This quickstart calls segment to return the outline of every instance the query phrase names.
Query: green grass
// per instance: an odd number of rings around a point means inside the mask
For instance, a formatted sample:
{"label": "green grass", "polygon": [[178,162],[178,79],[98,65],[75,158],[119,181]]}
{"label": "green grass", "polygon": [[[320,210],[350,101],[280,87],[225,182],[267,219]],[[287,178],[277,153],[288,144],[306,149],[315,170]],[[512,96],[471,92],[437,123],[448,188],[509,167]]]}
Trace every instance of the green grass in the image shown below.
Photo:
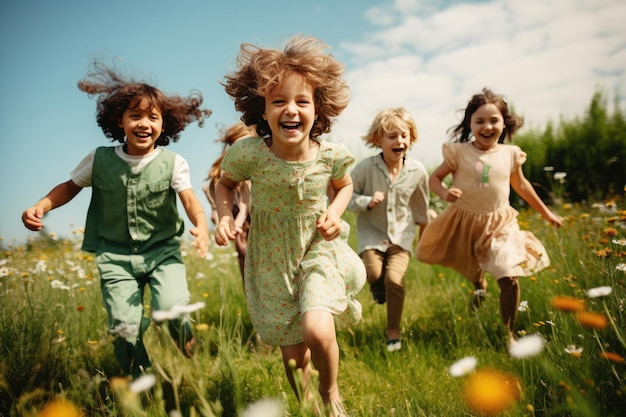
{"label": "green grass", "polygon": [[[341,354],[339,384],[350,416],[476,416],[464,401],[461,393],[470,376],[451,377],[447,368],[466,355],[478,358],[477,370],[494,369],[516,377],[522,389],[518,400],[501,414],[505,416],[567,416],[596,417],[621,416],[626,408],[626,364],[622,358],[626,355],[626,273],[617,268],[625,261],[626,247],[612,241],[625,238],[626,212],[603,212],[596,208],[566,205],[554,208],[567,218],[560,231],[546,227],[534,212],[522,211],[519,218],[522,227],[533,231],[546,246],[553,265],[533,277],[521,278],[522,300],[528,302],[528,310],[518,313],[517,328],[521,335],[540,333],[547,342],[540,354],[521,360],[509,356],[499,312],[497,283],[490,278],[486,304],[475,313],[467,308],[472,287],[455,272],[441,267],[425,265],[412,260],[406,277],[407,291],[403,321],[403,349],[390,355],[385,348],[385,308],[374,304],[366,287],[359,295],[364,317],[360,324],[338,333]],[[264,398],[277,398],[285,404],[289,416],[310,416],[310,404],[299,405],[289,386],[278,349],[260,343],[250,322],[233,248],[211,247],[213,260],[199,259],[190,248],[185,258],[193,302],[204,301],[207,307],[191,315],[199,344],[193,359],[185,359],[173,346],[164,329],[153,325],[145,336],[158,384],[146,393],[133,394],[119,372],[106,327],[106,314],[102,306],[96,267],[92,255],[80,251],[76,238],[64,240],[40,234],[22,246],[2,244],[0,265],[0,416],[37,416],[46,403],[63,397],[87,416],[165,416],[164,399],[173,398],[183,416],[238,416],[250,404]],[[611,319],[606,329],[583,328],[573,313],[560,311],[551,304],[554,296],[570,296],[585,301],[587,310],[606,314]],[[587,298],[586,290],[601,286],[609,286],[614,291],[606,297]],[[569,344],[583,349],[578,358],[566,352]],[[604,354],[618,354],[609,361]],[[356,246],[354,232],[350,242]]]}

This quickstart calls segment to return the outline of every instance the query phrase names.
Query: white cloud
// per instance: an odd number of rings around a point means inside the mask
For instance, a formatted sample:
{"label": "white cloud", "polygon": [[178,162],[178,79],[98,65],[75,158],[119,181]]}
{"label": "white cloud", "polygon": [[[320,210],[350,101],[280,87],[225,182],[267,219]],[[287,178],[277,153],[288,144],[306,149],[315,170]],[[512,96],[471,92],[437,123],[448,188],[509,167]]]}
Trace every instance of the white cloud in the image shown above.
{"label": "white cloud", "polygon": [[626,99],[626,8],[621,0],[603,0],[592,2],[580,0],[564,0],[554,1],[532,0],[521,2],[500,0],[478,3],[460,3],[443,6],[434,2],[419,2],[412,0],[397,0],[393,3],[368,10],[366,17],[377,25],[375,30],[364,35],[360,43],[347,43],[340,46],[349,56],[346,76],[352,91],[351,104],[334,128],[332,137],[345,143],[359,158],[371,153],[361,140],[376,113],[386,107],[406,107],[417,120],[420,139],[410,154],[432,167],[441,161],[440,145],[447,139],[446,130],[459,121],[457,110],[462,109],[473,94],[487,86],[504,95],[517,112],[526,118],[526,128],[543,128],[548,121],[558,123],[561,116],[569,119],[583,115],[595,91],[601,89],[612,99],[612,93],[619,93],[622,100]]}

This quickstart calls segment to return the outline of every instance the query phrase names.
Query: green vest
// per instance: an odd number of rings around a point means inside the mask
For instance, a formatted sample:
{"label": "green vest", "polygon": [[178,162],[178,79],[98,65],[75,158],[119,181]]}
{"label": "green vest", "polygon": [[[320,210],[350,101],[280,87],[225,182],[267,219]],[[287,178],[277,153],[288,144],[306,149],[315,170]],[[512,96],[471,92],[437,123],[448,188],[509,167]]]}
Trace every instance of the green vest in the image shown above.
{"label": "green vest", "polygon": [[91,252],[108,251],[123,254],[139,254],[151,249],[155,244],[183,234],[184,224],[178,213],[176,192],[171,188],[171,183],[176,153],[161,148],[160,154],[140,171],[134,169],[116,155],[114,147],[99,147],[95,154],[92,173],[92,195],[87,217],[82,249]]}

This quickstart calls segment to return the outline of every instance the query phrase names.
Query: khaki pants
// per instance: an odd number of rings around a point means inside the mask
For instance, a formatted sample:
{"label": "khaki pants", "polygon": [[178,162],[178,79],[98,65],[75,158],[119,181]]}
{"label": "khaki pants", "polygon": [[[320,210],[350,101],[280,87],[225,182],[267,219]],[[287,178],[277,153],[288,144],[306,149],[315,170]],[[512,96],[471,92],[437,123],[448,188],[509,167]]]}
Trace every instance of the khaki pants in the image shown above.
{"label": "khaki pants", "polygon": [[390,245],[386,252],[382,252],[377,250],[366,250],[360,254],[366,269],[367,275],[367,279],[371,286],[374,293],[377,287],[382,288],[383,283],[386,297],[387,309],[387,329],[399,329],[405,294],[405,289],[404,278],[410,259],[410,252],[407,251],[396,245]]}

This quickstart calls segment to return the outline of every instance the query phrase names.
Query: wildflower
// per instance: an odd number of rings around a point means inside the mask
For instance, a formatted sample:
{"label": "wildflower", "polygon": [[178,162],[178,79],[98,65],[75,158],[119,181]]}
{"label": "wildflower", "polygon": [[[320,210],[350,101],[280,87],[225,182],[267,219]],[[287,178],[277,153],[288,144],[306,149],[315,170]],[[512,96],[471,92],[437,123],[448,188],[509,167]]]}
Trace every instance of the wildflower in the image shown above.
{"label": "wildflower", "polygon": [[144,374],[130,383],[129,386],[129,390],[136,393],[143,392],[148,390],[153,387],[156,383],[156,379],[155,375],[151,374]]}
{"label": "wildflower", "polygon": [[626,239],[624,238],[620,238],[622,239],[614,239],[611,241],[615,244],[623,246],[626,246]]}
{"label": "wildflower", "polygon": [[604,230],[604,232],[605,236],[611,238],[616,237],[618,233],[616,229],[611,227],[610,227]]}
{"label": "wildflower", "polygon": [[616,264],[616,269],[623,272],[626,272],[626,265],[625,263],[621,263],[617,265]]}
{"label": "wildflower", "polygon": [[257,401],[249,405],[244,411],[242,417],[282,417],[285,413],[284,404],[277,398],[272,399],[266,398]]}
{"label": "wildflower", "polygon": [[542,336],[538,334],[532,334],[516,340],[509,345],[509,354],[513,357],[518,359],[522,359],[530,357],[535,356],[540,353],[544,349],[545,342]]}
{"label": "wildflower", "polygon": [[200,323],[196,325],[196,330],[201,332],[208,331],[209,329],[209,325],[206,323]]}
{"label": "wildflower", "polygon": [[[550,172],[554,171],[554,167],[552,166],[544,166],[544,169],[543,167],[544,172]],[[625,187],[626,189],[626,186]]]}
{"label": "wildflower", "polygon": [[45,260],[38,260],[35,267],[35,271],[33,272],[45,272],[47,269],[47,265]]}
{"label": "wildflower", "polygon": [[525,301],[521,301],[518,307],[518,311],[522,312],[526,312],[528,308],[528,301],[524,300]]}
{"label": "wildflower", "polygon": [[495,416],[511,406],[519,398],[521,389],[518,379],[513,376],[506,374],[496,370],[480,370],[470,376],[467,380],[464,389],[463,396],[465,401],[469,408],[478,413],[488,416]]}
{"label": "wildflower", "polygon": [[612,254],[612,250],[609,248],[603,248],[605,249],[598,250],[596,253],[597,256],[601,258],[609,258]]}
{"label": "wildflower", "polygon": [[605,329],[608,325],[608,317],[601,313],[597,313],[586,311],[579,311],[576,315],[577,321],[583,326],[588,328],[599,329]]}
{"label": "wildflower", "polygon": [[50,282],[52,288],[65,290],[69,290],[71,288],[60,281],[55,279]]}
{"label": "wildflower", "polygon": [[73,403],[68,400],[64,399],[57,399],[49,403],[42,409],[38,415],[38,417],[57,417],[61,416],[66,417],[79,417],[83,415],[77,407]]}
{"label": "wildflower", "polygon": [[590,298],[596,298],[605,296],[609,295],[612,291],[612,288],[608,286],[603,286],[599,287],[593,288],[587,291],[587,296]]}
{"label": "wildflower", "polygon": [[554,180],[557,181],[562,184],[565,182],[565,177],[566,179],[567,173],[565,172],[555,172],[553,176]]}
{"label": "wildflower", "polygon": [[167,320],[174,320],[179,318],[180,316],[189,314],[196,311],[200,310],[206,306],[206,302],[199,302],[194,304],[183,306],[175,306],[169,310],[161,310],[153,311],[152,318],[157,322],[161,322]]}
{"label": "wildflower", "polygon": [[626,363],[626,360],[621,356],[615,353],[611,352],[601,352],[600,355],[601,357],[617,363]]}
{"label": "wildflower", "polygon": [[129,341],[133,342],[137,339],[139,329],[136,324],[130,325],[124,323],[120,323],[114,328],[109,330],[109,333],[112,335],[121,337]]}
{"label": "wildflower", "polygon": [[572,297],[564,296],[557,296],[552,299],[552,303],[554,307],[562,311],[567,312],[574,312],[584,310],[585,306],[584,300],[577,299]]}
{"label": "wildflower", "polygon": [[458,377],[466,375],[474,371],[477,363],[477,357],[469,356],[457,361],[449,367],[449,371],[450,375],[454,377]]}
{"label": "wildflower", "polygon": [[581,356],[582,354],[583,348],[581,347],[577,347],[574,345],[568,345],[566,349],[565,347],[565,351],[572,356],[577,358]]}
{"label": "wildflower", "polygon": [[82,305],[78,305],[76,309],[77,309],[77,311],[81,312],[86,308]]}

